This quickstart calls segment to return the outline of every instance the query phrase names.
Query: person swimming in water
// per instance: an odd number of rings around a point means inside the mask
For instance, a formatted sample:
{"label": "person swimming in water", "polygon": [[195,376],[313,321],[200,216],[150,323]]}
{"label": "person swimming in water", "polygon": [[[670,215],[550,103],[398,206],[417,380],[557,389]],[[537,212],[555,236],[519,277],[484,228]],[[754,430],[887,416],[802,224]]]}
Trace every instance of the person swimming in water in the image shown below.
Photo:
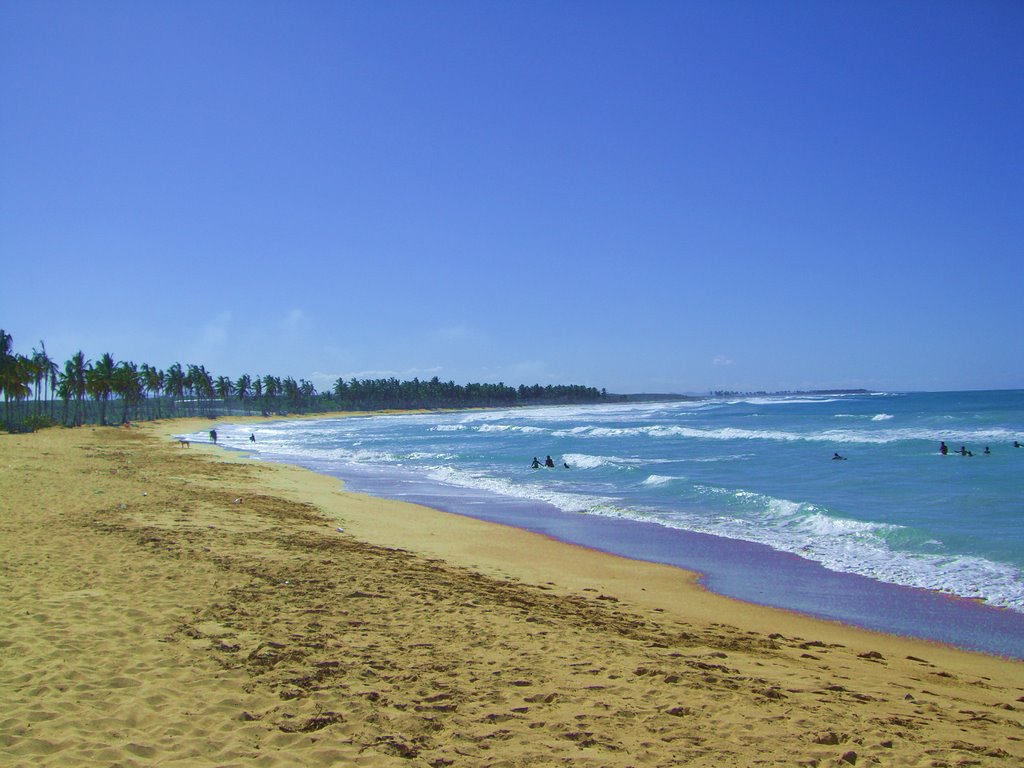
{"label": "person swimming in water", "polygon": [[846,457],[843,457],[836,452],[834,452],[834,454],[832,458],[833,461],[842,460],[847,460]]}
{"label": "person swimming in water", "polygon": [[531,468],[536,469],[541,467],[541,464],[537,457],[534,457],[532,462],[531,464]]}
{"label": "person swimming in water", "polygon": [[948,454],[948,447],[943,440],[940,443],[940,454],[944,456]]}
{"label": "person swimming in water", "polygon": [[554,462],[550,455],[549,454],[546,458],[545,462],[545,466],[551,468],[555,466]]}

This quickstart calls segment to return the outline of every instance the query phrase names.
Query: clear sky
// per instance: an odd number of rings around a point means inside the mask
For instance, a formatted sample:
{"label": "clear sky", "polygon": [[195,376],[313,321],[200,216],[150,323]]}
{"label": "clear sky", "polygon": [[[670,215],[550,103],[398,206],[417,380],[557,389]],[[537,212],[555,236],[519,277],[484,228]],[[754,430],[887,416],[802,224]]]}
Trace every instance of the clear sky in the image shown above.
{"label": "clear sky", "polygon": [[518,383],[581,383],[623,393],[840,387],[910,390],[1024,387],[1024,1],[786,1],[263,2],[6,0],[0,6],[0,325],[25,355],[42,342],[60,364],[76,351],[155,365],[202,363],[215,375],[269,374],[309,379],[324,390],[340,375]]}

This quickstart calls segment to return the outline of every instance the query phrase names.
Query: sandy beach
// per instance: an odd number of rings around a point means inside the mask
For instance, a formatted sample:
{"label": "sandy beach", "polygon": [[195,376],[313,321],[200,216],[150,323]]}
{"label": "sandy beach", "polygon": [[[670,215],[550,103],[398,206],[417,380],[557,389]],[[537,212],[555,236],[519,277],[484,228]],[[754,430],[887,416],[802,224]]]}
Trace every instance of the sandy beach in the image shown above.
{"label": "sandy beach", "polygon": [[208,429],[212,422],[191,420],[122,428],[49,429],[32,435],[0,435],[0,607],[5,618],[0,638],[0,765],[365,766],[494,766],[845,765],[948,766],[1024,764],[1024,664],[757,607],[707,593],[686,571],[604,555],[521,531],[405,504],[344,492],[337,480],[294,467],[258,462],[205,445],[180,446],[170,435]]}

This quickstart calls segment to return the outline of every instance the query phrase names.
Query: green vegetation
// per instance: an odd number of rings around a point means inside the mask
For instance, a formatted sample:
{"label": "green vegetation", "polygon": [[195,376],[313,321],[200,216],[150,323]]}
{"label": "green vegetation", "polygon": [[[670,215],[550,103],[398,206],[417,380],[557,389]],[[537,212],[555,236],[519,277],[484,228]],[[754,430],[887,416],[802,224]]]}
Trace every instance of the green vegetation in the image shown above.
{"label": "green vegetation", "polygon": [[174,363],[165,370],[127,361],[119,362],[108,352],[92,363],[80,350],[64,363],[63,370],[47,355],[44,343],[29,356],[13,352],[13,338],[0,328],[0,387],[4,400],[4,424],[9,432],[28,431],[51,425],[75,426],[189,416],[279,415],[360,410],[501,407],[549,404],[604,402],[608,397],[604,390],[576,385],[510,387],[503,384],[441,382],[436,376],[429,381],[388,379],[338,379],[330,392],[318,393],[310,382],[287,377],[243,375],[234,380],[226,376],[215,377],[202,365]]}

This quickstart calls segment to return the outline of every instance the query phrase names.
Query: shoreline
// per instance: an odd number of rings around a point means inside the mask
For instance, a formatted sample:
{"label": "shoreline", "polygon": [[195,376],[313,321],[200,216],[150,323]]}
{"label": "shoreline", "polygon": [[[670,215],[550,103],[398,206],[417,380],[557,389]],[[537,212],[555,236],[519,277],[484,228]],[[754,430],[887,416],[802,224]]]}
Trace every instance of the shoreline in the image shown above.
{"label": "shoreline", "polygon": [[0,605],[9,618],[0,686],[7,708],[0,730],[0,762],[12,764],[146,764],[184,760],[194,765],[237,763],[329,765],[548,765],[569,760],[587,765],[752,764],[920,763],[940,758],[997,766],[1024,759],[1024,663],[869,631],[713,595],[679,568],[627,560],[522,531],[425,508],[340,490],[340,480],[289,465],[260,462],[206,445],[177,446],[167,436],[210,427],[201,421],[126,428],[55,430],[0,438],[0,494],[5,547],[0,557],[9,586]]}
{"label": "shoreline", "polygon": [[[421,525],[404,518],[401,527],[392,528],[395,519],[380,525],[360,520],[372,534],[371,543],[387,546],[397,544],[403,548],[426,555],[454,559],[459,564],[477,568],[483,561],[479,551],[493,549],[493,544],[483,545],[479,538],[490,538],[499,533],[506,538],[526,536],[526,541],[511,548],[496,565],[500,574],[509,571],[510,561],[515,560],[514,567],[525,567],[517,559],[526,556],[538,537],[556,547],[567,547],[586,553],[598,559],[609,558],[622,562],[624,569],[648,567],[676,572],[691,590],[701,592],[709,605],[720,599],[744,613],[754,614],[762,610],[808,621],[812,627],[820,624],[836,626],[842,630],[948,648],[956,652],[977,653],[1011,662],[1024,662],[1024,657],[964,646],[944,640],[872,627],[837,618],[717,591],[701,582],[705,575],[700,569],[600,548],[591,541],[568,538],[555,525],[553,530],[529,524],[521,525],[508,522],[502,518],[445,509],[439,505],[417,500],[410,501],[372,491],[350,490],[344,478],[286,461],[252,459],[245,450],[205,444],[206,448],[247,461],[289,468],[338,485],[339,492],[356,495],[379,503],[382,510],[391,502],[415,510],[414,514],[429,518]],[[989,614],[1006,614],[1018,618],[1013,612],[971,600],[935,591],[890,584],[855,575],[828,571],[818,564],[788,553],[777,552],[761,545],[686,531],[677,531],[680,535],[721,542],[726,548],[734,546],[771,552],[777,561],[798,561],[807,568],[825,571],[841,582],[852,580],[880,586],[882,591],[876,602],[901,594],[921,595],[933,608],[943,602],[970,611],[977,609]],[[452,547],[433,549],[434,525],[459,528],[458,520],[484,526],[471,554]],[[217,423],[263,423],[288,419],[255,417],[243,420],[177,419],[174,424],[189,421],[187,429],[154,429],[168,438],[182,433],[205,432]],[[611,525],[639,525],[635,522],[558,512],[561,519],[579,519]],[[341,418],[379,415],[375,412],[328,414],[322,418]],[[532,568],[527,571],[535,579],[553,576],[546,569],[538,573]],[[714,615],[721,607],[708,607],[709,616]],[[762,618],[760,626],[767,626],[774,619]],[[844,589],[839,597],[848,599],[851,592]],[[646,596],[638,594],[633,586],[634,598],[643,600]],[[392,540],[400,529],[401,539]],[[659,530],[674,531],[657,525]]]}
{"label": "shoreline", "polygon": [[[704,595],[709,618],[723,609],[714,602],[721,600],[743,613],[769,612],[769,617],[759,617],[759,626],[769,626],[778,612],[793,620],[806,620],[813,627],[821,624],[869,636],[921,643],[969,654],[977,653],[1007,661],[1024,663],[1022,658],[957,645],[946,641],[883,630],[791,608],[751,600],[716,591],[702,583],[704,575],[699,569],[683,567],[672,563],[622,554],[563,537],[558,533],[449,510],[418,501],[408,501],[375,493],[349,489],[343,478],[289,462],[253,460],[246,451],[206,443],[203,447],[234,460],[287,468],[335,486],[335,492],[362,498],[372,507],[375,501],[382,512],[392,503],[413,511],[413,515],[376,521],[359,519],[361,530],[343,529],[350,534],[364,533],[370,543],[385,546],[396,546],[428,556],[439,556],[469,567],[479,567],[485,562],[502,575],[522,567],[520,578],[551,578],[553,574],[546,568],[539,571],[526,561],[539,539],[555,549],[566,547],[599,561],[606,558],[619,562],[622,570],[651,568],[668,572],[670,582],[674,573],[691,590]],[[244,420],[177,419],[172,422],[154,422],[151,430],[167,439],[182,433],[204,432],[219,423],[257,423],[283,420],[255,416]],[[1010,612],[939,592],[886,584],[850,574],[836,573],[839,579],[853,578],[880,584],[897,592],[921,593],[935,598],[996,612]],[[435,526],[460,530],[463,523],[481,527],[467,547],[447,545],[437,548]],[[711,535],[678,531],[682,534],[759,549],[768,549],[764,546]],[[506,539],[525,537],[501,553],[493,543],[482,543],[500,533]],[[328,414],[325,418],[375,416],[377,412]],[[779,558],[799,560],[812,568],[822,568],[817,564],[786,553],[775,553]],[[645,600],[645,586],[629,585],[634,599]],[[597,518],[598,522],[614,524],[625,522],[613,519]],[[491,563],[481,555],[490,552],[497,560]],[[581,517],[558,511],[563,518]],[[170,428],[188,422],[187,429]],[[421,516],[426,519],[420,524],[414,516]]]}
{"label": "shoreline", "polygon": [[[509,499],[481,491],[459,491],[418,478],[386,475],[350,468],[346,473],[333,473],[329,468],[304,464],[301,460],[258,455],[260,462],[289,463],[335,478],[353,490],[382,498],[411,502],[435,510],[548,536],[562,542],[640,562],[659,563],[694,573],[704,587],[715,594],[762,606],[794,611],[812,618],[839,622],[874,631],[949,644],[960,648],[1024,661],[1024,614],[940,591],[894,584],[855,574],[830,570],[819,563],[757,543],[637,521],[570,513],[540,502]],[[245,448],[219,446],[246,454]],[[206,431],[208,424],[189,432]]]}

